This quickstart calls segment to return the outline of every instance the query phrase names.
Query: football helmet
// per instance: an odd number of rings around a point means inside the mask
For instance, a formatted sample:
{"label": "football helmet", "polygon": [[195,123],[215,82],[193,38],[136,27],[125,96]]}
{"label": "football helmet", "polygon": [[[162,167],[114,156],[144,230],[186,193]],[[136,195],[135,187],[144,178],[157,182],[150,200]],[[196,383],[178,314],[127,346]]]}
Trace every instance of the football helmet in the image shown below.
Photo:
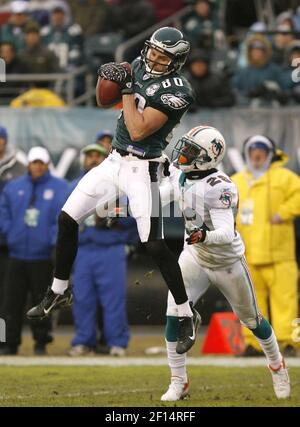
{"label": "football helmet", "polygon": [[[184,39],[183,34],[178,29],[170,27],[162,27],[154,32],[149,40],[146,41],[143,49],[141,52],[141,59],[145,65],[146,72],[153,77],[158,77],[163,75],[167,75],[180,69],[186,61],[190,48],[190,43]],[[155,61],[151,61],[149,58],[150,49],[154,49],[170,57],[170,62],[166,67],[166,71],[161,72],[154,70],[156,64],[165,65]]]}
{"label": "football helmet", "polygon": [[173,164],[184,172],[203,171],[208,170],[216,167],[222,160],[225,154],[226,144],[223,136],[217,129],[207,126],[199,126],[192,129],[186,134],[181,137],[173,149],[171,160],[175,163]]}

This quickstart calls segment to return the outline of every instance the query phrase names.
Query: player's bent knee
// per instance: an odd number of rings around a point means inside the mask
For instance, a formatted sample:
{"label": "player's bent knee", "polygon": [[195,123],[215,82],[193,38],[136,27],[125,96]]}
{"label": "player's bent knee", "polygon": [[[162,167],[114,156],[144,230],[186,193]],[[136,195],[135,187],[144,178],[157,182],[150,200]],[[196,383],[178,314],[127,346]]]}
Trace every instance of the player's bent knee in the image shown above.
{"label": "player's bent knee", "polygon": [[257,320],[256,318],[252,318],[252,319],[243,320],[243,322],[241,319],[240,323],[244,326],[251,330],[252,330],[256,329],[258,325]]}

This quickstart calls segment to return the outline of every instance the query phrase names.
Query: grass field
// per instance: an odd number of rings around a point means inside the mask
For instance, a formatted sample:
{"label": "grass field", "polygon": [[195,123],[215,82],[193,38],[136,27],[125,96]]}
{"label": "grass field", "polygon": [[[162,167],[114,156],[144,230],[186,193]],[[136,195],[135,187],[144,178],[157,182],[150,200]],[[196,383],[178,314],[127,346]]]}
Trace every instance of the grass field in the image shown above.
{"label": "grass field", "polygon": [[189,368],[191,387],[189,399],[173,404],[160,402],[160,396],[166,389],[169,379],[168,367],[159,366],[127,367],[36,367],[26,367],[0,366],[0,406],[137,406],[178,406],[182,407],[199,406],[300,406],[300,368],[290,368],[290,374],[293,385],[292,397],[285,401],[279,401],[274,397],[270,375],[266,369],[261,367],[248,368],[193,366]]}
{"label": "grass field", "polygon": [[[151,360],[158,361],[156,356],[145,356],[145,350],[152,346],[165,346],[162,332],[155,335],[133,335],[126,358],[111,359],[113,365],[120,363],[130,365],[134,358],[140,358],[146,366],[93,366],[98,362],[108,364],[108,359],[100,355],[90,361],[85,358],[76,359],[65,357],[67,363],[85,363],[91,366],[54,366],[58,361],[57,356],[65,356],[70,345],[72,334],[56,335],[55,342],[49,346],[50,366],[44,366],[11,366],[14,361],[18,365],[22,365],[22,360],[30,364],[38,361],[44,365],[47,358],[32,358],[33,341],[29,334],[25,334],[19,356],[12,357],[10,362],[5,357],[0,360],[0,406],[114,406],[177,406],[181,407],[196,406],[300,406],[300,367],[291,367],[289,371],[292,383],[292,398],[286,401],[279,401],[274,397],[271,376],[265,367],[246,367],[189,366],[189,375],[191,384],[190,398],[184,401],[168,404],[160,402],[160,396],[166,391],[169,381],[169,370],[167,366],[149,366]],[[200,355],[201,338],[188,354],[197,361],[205,360]],[[251,364],[248,360],[238,358],[232,362]],[[264,358],[259,358],[260,363],[264,364]],[[3,366],[7,362],[9,366]]]}

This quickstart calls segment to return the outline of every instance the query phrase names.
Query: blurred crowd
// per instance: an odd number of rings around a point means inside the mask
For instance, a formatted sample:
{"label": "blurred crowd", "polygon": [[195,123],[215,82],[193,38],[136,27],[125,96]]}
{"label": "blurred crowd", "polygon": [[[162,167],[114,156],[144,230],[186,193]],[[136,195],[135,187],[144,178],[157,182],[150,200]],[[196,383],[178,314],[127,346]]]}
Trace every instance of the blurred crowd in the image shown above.
{"label": "blurred crowd", "polygon": [[[191,43],[192,50],[185,68],[185,73],[192,83],[196,93],[195,111],[198,107],[217,108],[239,105],[266,106],[297,105],[300,101],[300,5],[299,1],[277,2],[275,21],[267,26],[264,22],[257,22],[253,1],[226,1],[226,13],[224,13],[224,0],[51,0],[5,1],[1,0],[0,5],[0,57],[5,59],[7,74],[42,73],[68,72],[82,65],[87,65],[94,74],[98,66],[102,63],[114,60],[116,50],[120,43],[131,39],[153,25],[181,10],[187,5],[191,5],[189,11],[177,20],[177,24]],[[0,90],[6,94],[5,103],[9,103],[13,98],[13,93],[9,94],[9,87],[26,89],[30,86],[49,87],[49,83],[42,82],[31,84],[16,81],[7,83]],[[126,52],[126,60],[130,61],[137,56],[144,39]],[[76,85],[77,91],[82,91],[82,82],[78,81]],[[248,17],[242,16],[249,9]]]}
{"label": "blurred crowd", "polygon": [[[113,134],[108,130],[99,132],[95,137],[95,141],[82,149],[80,155],[81,172],[77,178],[71,182],[55,177],[51,169],[51,159],[49,153],[44,147],[34,146],[29,151],[26,165],[18,160],[17,153],[10,142],[7,129],[0,125],[0,318],[6,321],[6,343],[0,343],[0,355],[17,355],[22,341],[22,330],[24,310],[29,296],[32,303],[38,303],[46,290],[51,284],[53,276],[54,247],[57,233],[57,218],[67,198],[84,175],[105,160],[111,148]],[[102,218],[94,214],[85,219],[79,230],[79,247],[72,276],[73,294],[73,315],[75,331],[69,352],[70,356],[80,356],[95,352],[120,356],[125,355],[130,336],[127,315],[126,299],[127,287],[127,260],[138,240],[135,220],[127,216],[122,207],[126,201],[120,200],[114,211],[108,213],[108,217]],[[46,317],[42,321],[30,322],[34,344],[34,355],[45,355],[47,345],[52,342],[52,318]]]}

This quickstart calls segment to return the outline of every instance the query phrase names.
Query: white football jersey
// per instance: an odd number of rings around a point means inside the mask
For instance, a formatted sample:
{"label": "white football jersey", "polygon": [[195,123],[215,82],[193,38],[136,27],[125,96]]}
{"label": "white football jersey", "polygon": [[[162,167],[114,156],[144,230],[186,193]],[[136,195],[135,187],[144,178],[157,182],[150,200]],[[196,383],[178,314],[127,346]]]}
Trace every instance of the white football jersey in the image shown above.
{"label": "white football jersey", "polygon": [[[160,188],[162,203],[165,205],[173,200],[178,202],[185,220],[185,238],[189,236],[192,231],[201,227],[209,231],[215,230],[211,217],[210,211],[215,210],[231,210],[235,219],[238,207],[238,192],[236,186],[224,172],[217,171],[201,179],[187,179],[185,174],[173,166],[170,166],[170,177],[163,181]],[[233,242],[226,244],[218,244],[206,242],[190,245],[185,244],[185,249],[190,249],[197,258],[198,262],[204,267],[211,268],[220,268],[234,263],[244,255],[245,247],[239,234],[235,229]]]}

